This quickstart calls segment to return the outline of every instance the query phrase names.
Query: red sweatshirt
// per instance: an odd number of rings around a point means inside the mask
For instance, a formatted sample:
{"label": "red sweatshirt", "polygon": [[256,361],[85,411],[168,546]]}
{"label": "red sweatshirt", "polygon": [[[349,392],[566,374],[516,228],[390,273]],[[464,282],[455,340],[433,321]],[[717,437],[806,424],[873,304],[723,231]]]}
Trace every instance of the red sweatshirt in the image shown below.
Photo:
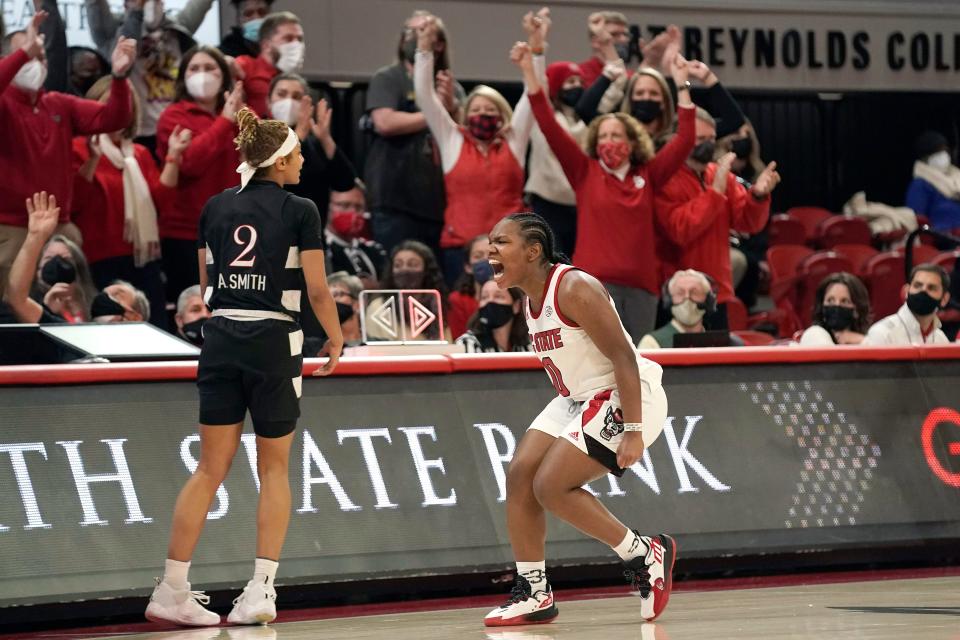
{"label": "red sweatshirt", "polygon": [[660,189],[683,164],[694,145],[694,108],[679,108],[679,126],[677,135],[650,161],[640,166],[631,166],[623,181],[606,171],[598,160],[588,157],[576,142],[555,120],[553,110],[542,91],[528,96],[539,126],[576,194],[577,212],[577,236],[573,259],[574,264],[604,282],[646,290],[658,297],[660,290],[660,275],[654,219],[654,191]]}
{"label": "red sweatshirt", "polygon": [[708,275],[716,281],[718,289],[718,302],[725,302],[735,297],[731,272],[729,246],[729,232],[731,228],[742,233],[757,233],[765,227],[769,216],[770,198],[756,200],[732,174],[727,176],[726,196],[710,188],[718,165],[711,163],[706,166],[702,182],[697,174],[687,166],[678,171],[656,195],[658,225],[672,242],[663,244],[660,256],[663,261],[663,279],[668,278],[677,269],[695,269]]}
{"label": "red sweatshirt", "polygon": [[239,185],[240,177],[235,170],[241,161],[234,140],[237,134],[236,124],[221,116],[209,112],[190,100],[182,100],[171,105],[160,116],[157,126],[157,155],[163,161],[167,154],[169,137],[177,124],[193,132],[192,142],[183,154],[178,185],[171,203],[160,212],[159,223],[160,238],[165,239],[196,240],[200,213],[209,198],[230,187]]}
{"label": "red sweatshirt", "polygon": [[73,136],[118,131],[129,125],[131,114],[130,90],[128,81],[113,79],[109,100],[106,104],[56,92],[39,91],[35,104],[31,100],[30,94],[12,85],[12,79],[29,58],[21,49],[0,60],[0,129],[3,133],[0,150],[0,224],[27,227],[25,200],[34,193],[44,190],[56,196],[58,204],[61,208],[60,223],[69,222],[73,198],[72,142]]}
{"label": "red sweatshirt", "polygon": [[243,86],[246,104],[262,118],[271,118],[268,109],[269,87],[273,78],[280,73],[278,69],[261,57],[239,56],[235,60],[244,72]]}
{"label": "red sweatshirt", "polygon": [[[73,211],[73,219],[82,232],[84,239],[84,252],[89,262],[93,263],[109,258],[133,255],[133,245],[123,239],[125,223],[124,210],[123,173],[104,157],[100,157],[91,183],[75,172],[89,159],[89,150],[86,137],[76,137],[73,142],[73,164],[75,175],[75,197]],[[159,183],[160,172],[149,150],[138,144],[134,144],[134,155],[148,185],[158,213],[167,205],[174,191]]]}
{"label": "red sweatshirt", "polygon": [[605,66],[604,62],[594,55],[589,59],[577,64],[580,68],[582,84],[585,89],[589,88],[601,75]]}

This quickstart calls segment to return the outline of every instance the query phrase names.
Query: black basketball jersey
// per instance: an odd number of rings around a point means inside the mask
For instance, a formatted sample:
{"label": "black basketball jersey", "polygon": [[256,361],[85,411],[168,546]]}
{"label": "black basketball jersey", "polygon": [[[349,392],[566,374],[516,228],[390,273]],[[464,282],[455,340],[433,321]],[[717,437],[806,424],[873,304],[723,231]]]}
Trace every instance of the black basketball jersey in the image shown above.
{"label": "black basketball jersey", "polygon": [[239,185],[212,197],[205,205],[199,223],[198,248],[206,249],[208,286],[212,291],[208,304],[212,310],[236,309],[266,311],[284,313],[298,320],[304,281],[300,260],[300,251],[323,249],[324,243],[318,209],[312,201],[293,195],[272,181],[252,180],[241,193]]}

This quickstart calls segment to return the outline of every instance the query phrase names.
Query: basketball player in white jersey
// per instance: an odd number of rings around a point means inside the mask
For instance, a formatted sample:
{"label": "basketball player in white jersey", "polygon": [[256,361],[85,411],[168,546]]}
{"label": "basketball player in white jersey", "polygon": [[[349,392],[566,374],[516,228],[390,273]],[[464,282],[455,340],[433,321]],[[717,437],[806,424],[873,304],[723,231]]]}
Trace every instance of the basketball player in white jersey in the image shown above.
{"label": "basketball player in white jersey", "polygon": [[518,574],[509,600],[485,617],[487,627],[550,622],[559,614],[545,570],[545,509],[608,546],[624,561],[626,578],[640,591],[641,616],[648,621],[658,617],[666,605],[672,588],[672,571],[677,549],[675,541],[668,535],[645,536],[619,522],[583,485],[612,473],[620,477],[661,433],[667,413],[667,400],[661,385],[661,366],[638,356],[603,285],[594,277],[568,265],[556,253],[552,231],[544,219],[533,213],[516,213],[501,220],[490,233],[489,259],[496,283],[502,288],[519,287],[526,295],[525,311],[533,346],[559,395],[534,420],[519,445],[507,473],[507,523]]}

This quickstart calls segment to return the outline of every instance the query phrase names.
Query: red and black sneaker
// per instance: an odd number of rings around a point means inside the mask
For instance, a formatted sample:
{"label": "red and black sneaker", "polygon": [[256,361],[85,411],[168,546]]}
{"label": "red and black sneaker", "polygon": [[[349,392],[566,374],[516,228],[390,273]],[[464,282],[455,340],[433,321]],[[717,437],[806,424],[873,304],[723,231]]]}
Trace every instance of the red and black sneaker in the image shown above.
{"label": "red and black sneaker", "polygon": [[547,582],[546,589],[531,593],[531,586],[527,579],[518,574],[510,596],[506,603],[487,614],[484,620],[485,626],[507,626],[549,623],[559,615],[550,586]]}
{"label": "red and black sneaker", "polygon": [[648,621],[652,621],[659,617],[667,605],[672,587],[672,572],[677,554],[677,545],[673,538],[665,534],[649,538],[641,536],[649,548],[646,556],[639,556],[625,563],[624,575],[639,592],[641,599],[641,616]]}

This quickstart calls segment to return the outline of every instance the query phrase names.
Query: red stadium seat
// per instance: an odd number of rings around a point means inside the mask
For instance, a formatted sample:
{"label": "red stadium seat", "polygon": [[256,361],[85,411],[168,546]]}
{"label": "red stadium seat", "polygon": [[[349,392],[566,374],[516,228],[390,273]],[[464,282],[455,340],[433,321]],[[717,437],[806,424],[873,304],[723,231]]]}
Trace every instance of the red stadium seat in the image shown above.
{"label": "red stadium seat", "polygon": [[801,222],[784,214],[779,214],[772,217],[768,229],[768,246],[783,245],[801,245],[805,243],[806,239],[806,230]]}
{"label": "red stadium seat", "polygon": [[853,273],[862,279],[866,272],[866,263],[880,252],[871,246],[859,244],[837,244],[832,249],[838,254],[847,258],[851,263],[853,267]]}
{"label": "red stadium seat", "polygon": [[872,316],[876,320],[895,313],[902,303],[900,295],[902,286],[904,282],[905,257],[902,251],[897,250],[881,253],[869,260],[866,266],[866,284],[870,293],[870,297]]}
{"label": "red stadium seat", "polygon": [[813,249],[800,245],[778,245],[769,248],[766,255],[771,274],[770,295],[775,301],[786,298],[791,300],[794,304],[798,301],[794,295],[795,287],[798,277],[799,266],[804,259],[813,254]]}
{"label": "red stadium seat", "polygon": [[823,249],[830,249],[839,244],[854,244],[869,245],[871,241],[871,233],[868,223],[861,218],[855,216],[837,215],[824,220],[817,229],[816,244]]}
{"label": "red stadium seat", "polygon": [[800,278],[798,283],[799,295],[799,304],[797,310],[803,320],[809,320],[812,316],[815,298],[816,290],[822,280],[829,275],[838,272],[853,272],[853,266],[847,258],[833,251],[826,251],[813,254],[804,259],[799,267]]}
{"label": "red stadium seat", "polygon": [[769,345],[774,342],[775,338],[771,335],[765,332],[750,330],[743,330],[739,331],[732,331],[731,333],[741,339],[746,346],[760,346]]}
{"label": "red stadium seat", "polygon": [[725,302],[726,306],[727,320],[729,330],[734,331],[743,330],[747,329],[748,323],[748,311],[745,305],[738,298],[734,298]]}
{"label": "red stadium seat", "polygon": [[834,215],[826,209],[819,207],[792,207],[786,211],[788,216],[801,222],[805,229],[807,241],[813,240],[816,236],[818,226],[825,220]]}
{"label": "red stadium seat", "polygon": [[944,268],[949,272],[955,268],[958,259],[960,259],[960,249],[956,249],[952,251],[940,253],[929,261]]}
{"label": "red stadium seat", "polygon": [[[919,264],[932,262],[940,253],[934,246],[927,244],[921,244],[913,247],[912,256],[912,265],[914,266]],[[904,255],[906,255],[906,250],[904,250]]]}

